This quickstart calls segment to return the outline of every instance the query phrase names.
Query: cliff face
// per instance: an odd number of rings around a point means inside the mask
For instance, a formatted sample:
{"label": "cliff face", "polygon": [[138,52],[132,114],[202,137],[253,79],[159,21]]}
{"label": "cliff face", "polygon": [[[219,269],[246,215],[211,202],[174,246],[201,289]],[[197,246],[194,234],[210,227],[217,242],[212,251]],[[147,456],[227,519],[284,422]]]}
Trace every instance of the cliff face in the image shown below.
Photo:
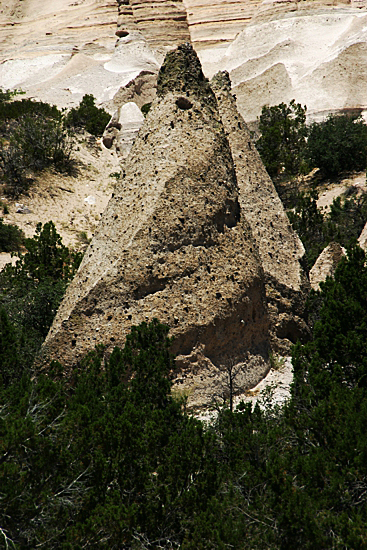
{"label": "cliff face", "polygon": [[135,30],[140,31],[146,38],[149,44],[154,48],[174,46],[190,41],[190,35],[188,27],[186,11],[185,7],[181,0],[176,1],[170,0],[162,0],[158,2],[150,0],[117,0],[119,7],[118,27],[121,34]]}
{"label": "cliff face", "polygon": [[198,53],[206,76],[211,77],[219,70],[228,70],[236,94],[238,108],[248,123],[255,120],[264,104],[275,104],[293,99],[307,105],[310,118],[317,119],[333,111],[354,108],[365,112],[367,104],[367,13],[365,0],[327,2],[323,0],[310,1],[280,0],[261,2],[257,0],[186,0],[182,2],[170,0],[155,1],[149,0],[54,0],[0,0],[0,82],[3,88],[20,87],[30,95],[65,107],[78,103],[84,93],[93,93],[99,102],[109,107],[116,92],[133,80],[143,71],[157,73],[167,51],[182,43],[191,42]]}
{"label": "cliff face", "polygon": [[116,345],[122,345],[131,326],[154,317],[169,325],[175,340],[173,351],[179,354],[177,365],[181,381],[192,390],[191,403],[208,402],[227,365],[243,364],[243,386],[256,383],[265,373],[269,341],[269,325],[263,271],[257,247],[240,203],[238,187],[231,152],[218,111],[215,97],[201,70],[200,64],[191,46],[186,45],[168,55],[158,77],[157,96],[124,166],[125,174],[108,205],[95,236],[57,314],[43,349],[44,356],[60,360],[66,367],[74,363],[97,343],[105,343],[108,352]]}
{"label": "cliff face", "polygon": [[239,109],[247,122],[255,120],[264,104],[274,105],[282,101],[288,102],[292,99],[307,105],[310,118],[317,119],[331,112],[346,108],[358,108],[364,111],[367,105],[366,82],[366,65],[367,13],[365,4],[337,2],[332,5],[322,2],[311,2],[275,1],[258,4],[256,13],[231,43],[223,48],[220,44],[209,46],[199,50],[205,73],[212,76],[216,71],[225,69],[229,72]]}

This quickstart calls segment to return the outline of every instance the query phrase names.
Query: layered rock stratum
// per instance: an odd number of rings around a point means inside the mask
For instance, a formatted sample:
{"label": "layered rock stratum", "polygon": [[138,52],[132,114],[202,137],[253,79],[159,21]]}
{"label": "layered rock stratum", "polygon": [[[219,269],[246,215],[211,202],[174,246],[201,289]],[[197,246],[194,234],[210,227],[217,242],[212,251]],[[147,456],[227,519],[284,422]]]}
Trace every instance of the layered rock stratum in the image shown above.
{"label": "layered rock stratum", "polygon": [[[170,327],[177,368],[176,378],[190,394],[190,405],[203,405],[223,387],[227,368],[239,367],[242,389],[253,385],[263,377],[268,368],[267,358],[276,333],[275,325],[285,313],[297,325],[297,302],[303,295],[303,278],[299,260],[304,249],[288,224],[279,200],[257,157],[253,162],[247,130],[230,96],[228,78],[216,91],[220,106],[201,70],[200,62],[191,46],[187,44],[168,54],[158,76],[157,96],[124,164],[124,176],[118,183],[78,272],[68,289],[43,347],[43,360],[57,359],[67,368],[76,363],[96,344],[103,343],[108,354],[116,345],[122,345],[132,325],[157,318]],[[269,253],[274,243],[282,247],[282,267]],[[282,303],[283,311],[269,312],[274,291],[278,296],[277,307]],[[264,199],[256,193],[261,184],[269,185]],[[261,167],[258,178],[255,170],[250,181],[248,172]],[[291,331],[279,337],[294,339]],[[273,230],[277,233],[274,241],[270,238]],[[241,164],[241,150],[246,166]]]}

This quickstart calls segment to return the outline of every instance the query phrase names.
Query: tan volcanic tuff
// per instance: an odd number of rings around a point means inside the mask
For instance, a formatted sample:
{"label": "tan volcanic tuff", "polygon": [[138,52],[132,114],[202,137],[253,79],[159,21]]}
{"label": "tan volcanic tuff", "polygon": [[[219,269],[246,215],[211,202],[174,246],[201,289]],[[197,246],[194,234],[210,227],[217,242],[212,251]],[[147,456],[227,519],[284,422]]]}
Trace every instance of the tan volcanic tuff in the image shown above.
{"label": "tan volcanic tuff", "polygon": [[132,9],[136,17],[136,24],[130,25],[128,32],[121,27],[121,4],[119,9],[117,0],[79,0],[75,2],[68,0],[0,0],[0,88],[21,88],[29,96],[64,107],[77,105],[85,93],[93,94],[99,103],[105,104],[107,108],[115,93],[143,71],[157,72],[163,60],[165,52],[177,45],[190,39],[183,4],[178,2],[132,2]]}
{"label": "tan volcanic tuff", "polygon": [[309,274],[311,286],[313,290],[320,290],[320,282],[324,282],[327,277],[333,277],[337,267],[342,258],[346,256],[346,250],[338,242],[331,242],[321,253],[317,259]]}
{"label": "tan volcanic tuff", "polygon": [[[48,335],[43,350],[44,359],[57,359],[67,367],[76,362],[97,343],[104,343],[110,352],[115,345],[122,345],[131,326],[155,317],[171,327],[170,334],[175,337],[173,351],[180,355],[178,364],[192,391],[190,403],[208,402],[216,382],[213,378],[225,365],[244,363],[243,385],[254,384],[267,372],[268,334],[269,324],[265,297],[264,276],[255,242],[239,203],[237,183],[230,150],[217,109],[216,99],[201,71],[200,62],[189,44],[167,55],[158,78],[157,96],[124,166],[125,173],[107,207],[98,230],[85,255],[77,275],[69,287]],[[212,384],[204,383],[203,394],[198,389],[204,375]]]}
{"label": "tan volcanic tuff", "polygon": [[132,30],[138,30],[145,36],[150,46],[154,49],[162,47],[173,47],[190,40],[185,7],[181,0],[176,1],[172,0],[162,0],[158,1],[150,0],[117,0],[119,12],[118,25],[119,29],[118,32],[122,36]]}
{"label": "tan volcanic tuff", "polygon": [[[170,0],[52,0],[0,0],[0,87],[5,88],[22,88],[29,96],[65,107],[77,105],[85,93],[92,93],[112,115],[116,109],[115,94],[123,100],[124,94],[119,91],[136,79],[141,72],[144,76],[144,97],[154,93],[154,77],[163,61],[165,53],[180,43],[191,42],[198,53],[206,76],[211,77],[219,70],[228,70],[233,85],[239,110],[248,124],[255,122],[265,104],[273,105],[293,99],[308,107],[308,120],[320,120],[331,112],[349,109],[362,112],[367,119],[367,15],[366,0],[307,1],[285,0],[186,0],[182,2]],[[135,83],[126,93],[133,96]]]}
{"label": "tan volcanic tuff", "polygon": [[[250,22],[244,25],[241,31],[230,44],[220,43],[218,31],[216,43],[213,35],[213,44],[202,49],[200,40],[196,42],[192,33],[193,42],[198,51],[205,74],[210,77],[220,70],[228,70],[241,114],[249,124],[260,115],[262,106],[266,104],[273,105],[293,99],[308,106],[308,118],[317,120],[331,112],[349,108],[359,109],[363,111],[367,109],[367,74],[366,69],[367,11],[365,2],[355,3],[336,2],[332,7],[325,2],[266,1],[258,5]],[[201,27],[204,34],[205,22]],[[223,29],[227,24],[223,20]]]}
{"label": "tan volcanic tuff", "polygon": [[272,323],[272,346],[275,351],[286,352],[291,342],[296,342],[300,337],[308,335],[308,329],[303,319],[305,300],[309,291],[309,284],[300,263],[305,253],[302,243],[290,225],[282,203],[257,151],[245,122],[237,110],[235,100],[231,92],[231,85],[228,73],[220,72],[211,80],[211,86],[217,98],[219,111],[229,142],[234,163],[239,191],[239,199],[241,210],[249,223],[258,248],[265,275],[268,305]]}

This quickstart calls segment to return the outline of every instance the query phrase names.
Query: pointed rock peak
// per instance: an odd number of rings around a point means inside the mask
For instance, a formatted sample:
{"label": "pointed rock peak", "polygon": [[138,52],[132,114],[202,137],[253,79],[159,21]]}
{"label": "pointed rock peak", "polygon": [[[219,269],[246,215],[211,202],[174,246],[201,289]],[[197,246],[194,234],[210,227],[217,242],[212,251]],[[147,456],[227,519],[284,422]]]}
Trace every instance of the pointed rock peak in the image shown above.
{"label": "pointed rock peak", "polygon": [[228,71],[219,71],[219,72],[215,74],[211,81],[211,86],[214,91],[220,90],[224,90],[230,92],[231,90],[231,82]]}
{"label": "pointed rock peak", "polygon": [[267,173],[245,122],[237,110],[235,98],[231,91],[231,85],[228,73],[220,72],[213,77],[211,85],[216,97],[219,112],[229,143],[234,164],[239,192],[239,201],[241,212],[249,222],[260,256],[266,283],[267,298],[271,320],[272,343],[273,349],[281,353],[288,353],[290,341],[294,343],[300,336],[308,338],[308,329],[304,320],[304,312],[305,300],[309,290],[309,284],[300,263],[304,255],[304,248],[299,238],[290,225],[287,215],[271,179]]}
{"label": "pointed rock peak", "polygon": [[169,92],[184,94],[187,96],[191,93],[205,98],[207,102],[214,104],[216,103],[214,95],[209,85],[208,81],[203,74],[200,61],[195,51],[189,43],[181,45],[176,49],[167,54],[158,76],[157,89],[157,95],[162,98]]}

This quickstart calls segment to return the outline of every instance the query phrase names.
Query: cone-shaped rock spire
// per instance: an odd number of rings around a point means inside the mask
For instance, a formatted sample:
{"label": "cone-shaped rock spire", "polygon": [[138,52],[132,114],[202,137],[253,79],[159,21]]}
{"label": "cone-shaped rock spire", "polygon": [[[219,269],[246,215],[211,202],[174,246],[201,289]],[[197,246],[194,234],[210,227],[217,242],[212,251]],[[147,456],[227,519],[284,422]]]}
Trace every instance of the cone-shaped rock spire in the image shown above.
{"label": "cone-shaped rock spire", "polygon": [[227,72],[219,72],[212,79],[211,86],[217,98],[219,112],[229,141],[235,168],[239,192],[239,200],[242,213],[249,222],[260,256],[265,276],[268,307],[271,320],[272,347],[275,351],[287,353],[291,342],[295,342],[299,337],[308,337],[308,328],[303,318],[305,303],[310,287],[301,265],[302,259],[305,253],[303,245],[298,236],[291,226],[283,206],[272,181],[265,168],[245,122],[236,107],[236,103],[231,91],[231,83]]}
{"label": "cone-shaped rock spire", "polygon": [[218,111],[215,97],[201,71],[199,60],[190,46],[185,45],[168,54],[159,76],[158,95],[140,131],[125,165],[124,177],[118,184],[75,278],[69,287],[44,345],[43,358],[57,359],[66,367],[76,362],[98,343],[106,344],[108,353],[117,345],[122,345],[132,326],[155,317],[171,327],[171,334],[175,339],[173,352],[179,354],[178,365],[180,375],[193,389],[191,401],[198,403],[210,400],[222,375],[220,370],[229,365],[244,363],[242,382],[249,385],[257,381],[265,374],[268,348],[268,321],[263,272],[254,239],[239,204],[238,189],[231,153]]}

